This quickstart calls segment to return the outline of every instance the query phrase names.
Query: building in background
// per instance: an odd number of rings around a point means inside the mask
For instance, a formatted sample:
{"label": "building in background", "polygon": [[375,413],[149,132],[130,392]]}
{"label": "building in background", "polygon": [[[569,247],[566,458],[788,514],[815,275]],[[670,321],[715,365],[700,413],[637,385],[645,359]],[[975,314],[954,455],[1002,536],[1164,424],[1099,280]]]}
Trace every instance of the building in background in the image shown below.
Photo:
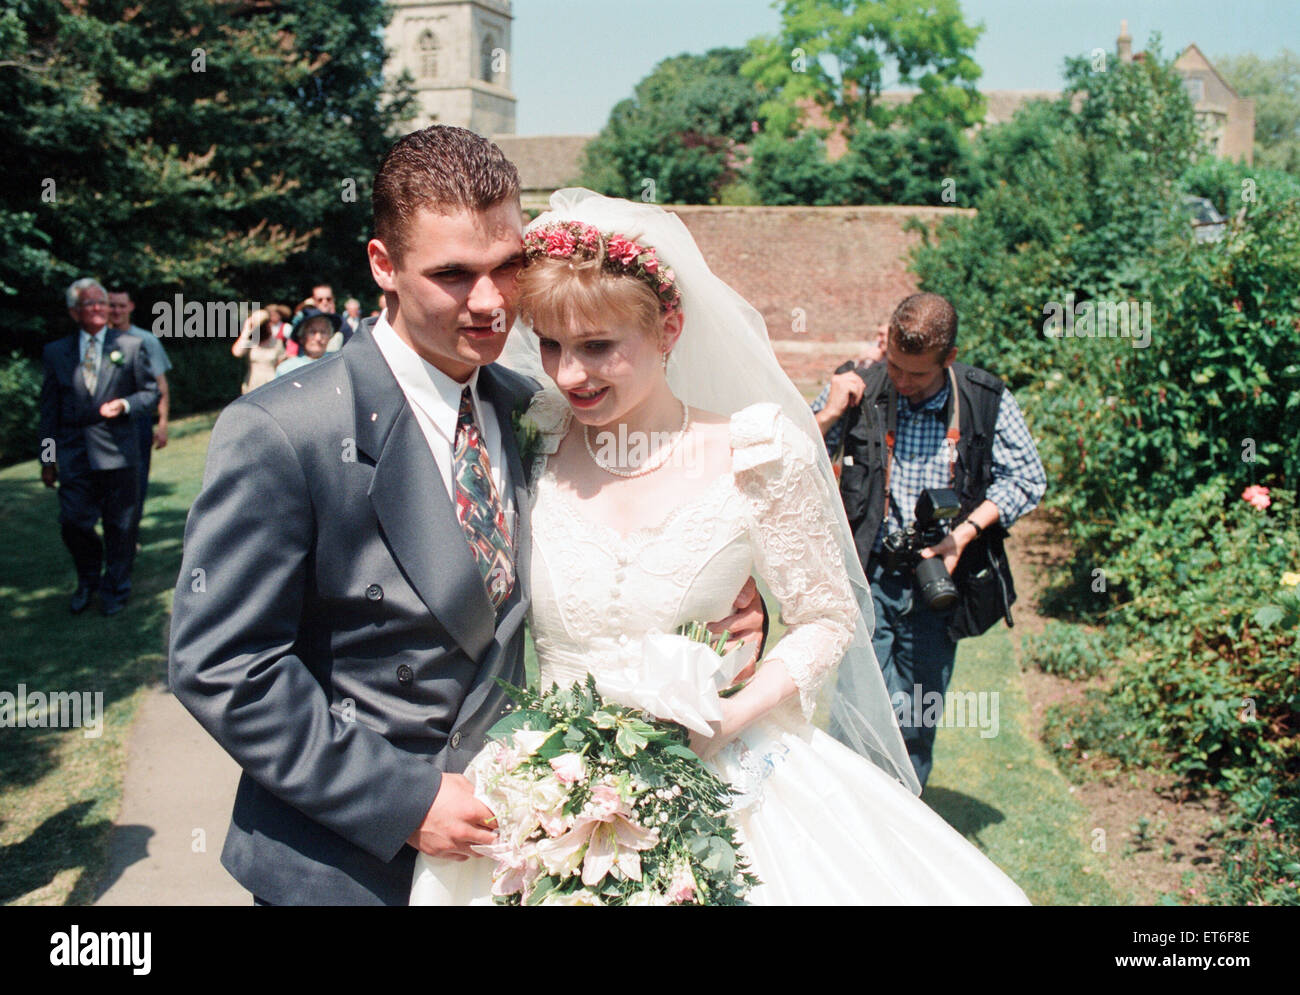
{"label": "building in background", "polygon": [[384,39],[390,55],[385,74],[392,78],[405,69],[413,79],[419,110],[416,117],[405,126],[411,131],[433,124],[460,125],[483,135],[514,134],[516,98],[511,89],[510,66],[512,12],[509,0],[434,0],[430,2],[392,2],[393,14]]}
{"label": "building in background", "polygon": [[1173,64],[1181,75],[1196,112],[1202,132],[1211,142],[1215,156],[1226,159],[1239,159],[1249,165],[1253,163],[1255,120],[1255,104],[1253,99],[1240,97],[1222,77],[1195,44],[1190,44]]}

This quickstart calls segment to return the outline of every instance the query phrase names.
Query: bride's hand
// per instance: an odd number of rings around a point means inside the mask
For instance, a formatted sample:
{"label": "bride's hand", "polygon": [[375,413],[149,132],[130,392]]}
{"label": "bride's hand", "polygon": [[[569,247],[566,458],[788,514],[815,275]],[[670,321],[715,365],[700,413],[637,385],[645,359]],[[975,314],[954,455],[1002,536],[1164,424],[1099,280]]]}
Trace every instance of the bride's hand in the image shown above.
{"label": "bride's hand", "polygon": [[746,721],[742,709],[736,706],[733,699],[723,699],[721,703],[722,719],[718,722],[709,723],[712,732],[712,736],[706,736],[694,730],[689,730],[688,746],[697,756],[706,761],[712,758],[732,740]]}
{"label": "bride's hand", "polygon": [[721,723],[709,723],[714,732],[711,737],[707,737],[694,730],[689,730],[688,747],[702,760],[708,761],[725,745],[720,734]]}

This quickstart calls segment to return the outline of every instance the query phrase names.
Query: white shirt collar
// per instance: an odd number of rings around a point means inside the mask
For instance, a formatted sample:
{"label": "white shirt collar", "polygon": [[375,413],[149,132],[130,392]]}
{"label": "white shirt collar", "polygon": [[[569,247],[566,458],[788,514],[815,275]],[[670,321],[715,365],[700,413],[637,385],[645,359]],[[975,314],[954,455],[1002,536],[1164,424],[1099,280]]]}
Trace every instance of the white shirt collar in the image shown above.
{"label": "white shirt collar", "polygon": [[454,441],[462,392],[466,386],[470,387],[476,421],[481,425],[482,421],[479,415],[481,404],[477,391],[478,367],[465,383],[459,383],[425,360],[400,338],[387,320],[386,310],[378,319],[372,329],[372,335],[384,358],[411,404],[419,408],[449,441]]}

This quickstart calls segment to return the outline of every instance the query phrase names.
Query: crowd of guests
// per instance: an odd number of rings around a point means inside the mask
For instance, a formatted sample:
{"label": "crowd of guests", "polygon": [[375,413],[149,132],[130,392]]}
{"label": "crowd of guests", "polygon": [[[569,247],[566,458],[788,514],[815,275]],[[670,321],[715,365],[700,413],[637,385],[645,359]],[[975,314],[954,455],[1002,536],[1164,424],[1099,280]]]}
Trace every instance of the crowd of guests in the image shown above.
{"label": "crowd of guests", "polygon": [[[173,392],[167,376],[173,366],[159,337],[131,322],[135,304],[128,289],[83,277],[66,289],[66,304],[75,327],[71,334],[48,344],[44,350],[39,432],[43,484],[58,488],[60,533],[73,561],[78,583],[69,605],[72,614],[82,613],[97,596],[103,615],[116,615],[127,605],[153,450],[167,446]],[[249,363],[242,387],[244,393],[344,346],[363,322],[359,300],[348,298],[342,315],[337,314],[331,286],[321,283],[293,310],[277,303],[255,311],[244,324],[231,352]]]}
{"label": "crowd of guests", "polygon": [[[292,311],[284,304],[272,304],[249,315],[232,347],[232,354],[248,362],[241,390],[245,393],[342,347],[358,329],[362,321],[360,302],[355,297],[346,300],[343,314],[337,314],[332,288],[327,284],[319,284]],[[379,307],[372,315],[378,315],[385,305],[380,294]]]}

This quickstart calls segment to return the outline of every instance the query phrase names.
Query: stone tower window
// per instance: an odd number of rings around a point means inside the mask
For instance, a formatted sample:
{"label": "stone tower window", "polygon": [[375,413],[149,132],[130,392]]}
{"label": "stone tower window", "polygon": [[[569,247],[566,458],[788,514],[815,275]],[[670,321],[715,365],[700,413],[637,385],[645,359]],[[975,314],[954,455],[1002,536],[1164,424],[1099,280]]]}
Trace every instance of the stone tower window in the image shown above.
{"label": "stone tower window", "polygon": [[420,75],[429,78],[438,77],[438,56],[439,44],[436,36],[431,30],[425,29],[418,38]]}
{"label": "stone tower window", "polygon": [[489,34],[484,37],[481,47],[480,58],[480,78],[487,82],[495,82],[495,73],[493,67],[493,54],[497,46],[493,36]]}

